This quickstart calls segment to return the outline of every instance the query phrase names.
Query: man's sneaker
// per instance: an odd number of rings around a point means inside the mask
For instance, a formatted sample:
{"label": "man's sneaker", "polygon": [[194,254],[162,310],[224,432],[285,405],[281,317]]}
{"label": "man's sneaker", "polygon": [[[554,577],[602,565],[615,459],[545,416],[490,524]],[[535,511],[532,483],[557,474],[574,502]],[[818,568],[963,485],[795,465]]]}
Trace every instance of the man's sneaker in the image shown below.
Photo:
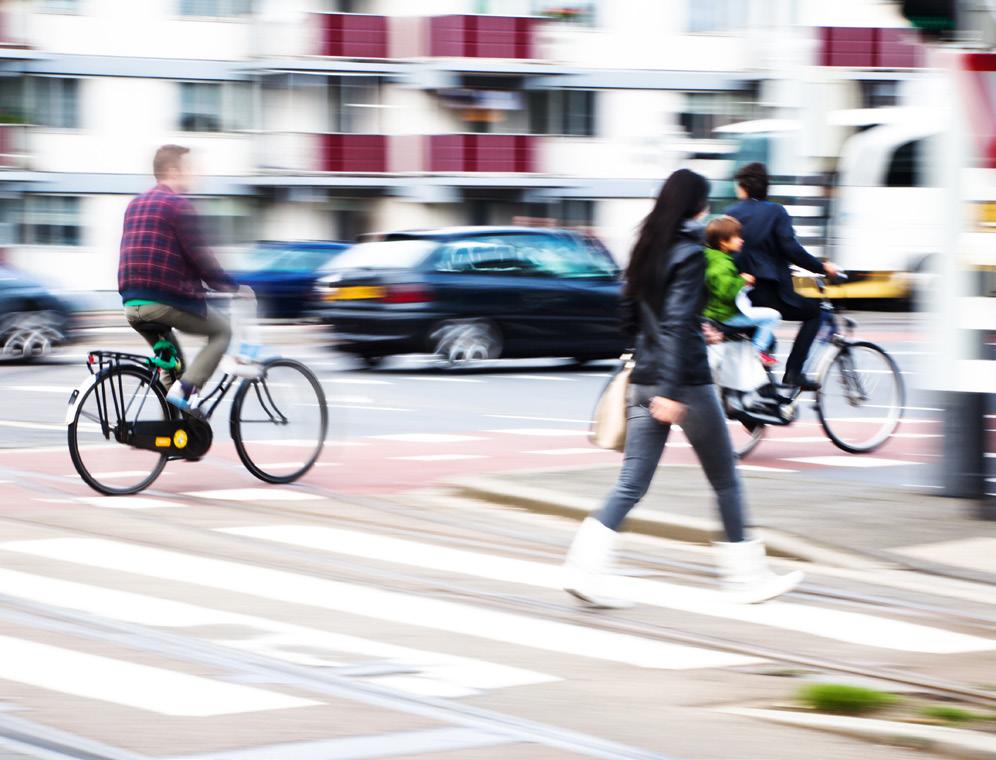
{"label": "man's sneaker", "polygon": [[191,391],[185,390],[183,381],[173,383],[166,395],[166,401],[176,408],[188,414],[196,415],[200,414],[197,409],[197,397],[196,390]]}
{"label": "man's sneaker", "polygon": [[771,368],[776,367],[779,363],[775,357],[768,353],[763,351],[759,353],[759,357],[763,365],[767,368]]}

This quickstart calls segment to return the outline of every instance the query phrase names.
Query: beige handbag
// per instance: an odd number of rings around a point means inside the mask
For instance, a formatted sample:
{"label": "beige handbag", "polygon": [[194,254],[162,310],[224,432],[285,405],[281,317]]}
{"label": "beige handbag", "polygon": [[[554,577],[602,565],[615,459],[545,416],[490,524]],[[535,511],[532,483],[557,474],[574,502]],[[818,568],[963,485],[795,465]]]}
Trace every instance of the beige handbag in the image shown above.
{"label": "beige handbag", "polygon": [[589,438],[594,445],[607,450],[623,451],[625,442],[627,425],[627,399],[630,377],[634,365],[633,354],[625,354],[621,357],[624,362],[623,366],[612,378],[600,396],[595,408]]}

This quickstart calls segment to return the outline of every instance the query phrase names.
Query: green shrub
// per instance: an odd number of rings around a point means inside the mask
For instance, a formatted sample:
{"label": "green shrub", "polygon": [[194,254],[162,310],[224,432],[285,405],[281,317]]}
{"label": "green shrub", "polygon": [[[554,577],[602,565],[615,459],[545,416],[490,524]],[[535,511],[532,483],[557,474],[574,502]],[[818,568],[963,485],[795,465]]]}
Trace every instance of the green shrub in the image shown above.
{"label": "green shrub", "polygon": [[987,716],[972,712],[962,708],[951,706],[939,705],[937,706],[930,706],[921,710],[921,715],[928,718],[949,723],[965,723],[974,721],[987,719]]}
{"label": "green shrub", "polygon": [[860,715],[876,711],[897,703],[900,699],[893,694],[872,689],[842,684],[813,684],[805,687],[800,691],[799,698],[803,704],[817,711],[843,715]]}

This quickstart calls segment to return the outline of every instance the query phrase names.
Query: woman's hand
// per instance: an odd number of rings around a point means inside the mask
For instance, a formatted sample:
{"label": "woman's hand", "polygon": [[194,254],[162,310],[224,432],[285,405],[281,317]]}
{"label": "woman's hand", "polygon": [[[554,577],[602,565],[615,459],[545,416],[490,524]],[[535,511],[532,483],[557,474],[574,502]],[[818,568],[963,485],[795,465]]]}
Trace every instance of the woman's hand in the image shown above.
{"label": "woman's hand", "polygon": [[658,422],[662,424],[677,424],[682,418],[686,410],[686,406],[675,400],[659,396],[654,396],[650,401],[648,406],[651,416]]}
{"label": "woman's hand", "polygon": [[756,284],[756,279],[754,275],[747,273],[741,273],[740,276],[747,284],[752,286]]}

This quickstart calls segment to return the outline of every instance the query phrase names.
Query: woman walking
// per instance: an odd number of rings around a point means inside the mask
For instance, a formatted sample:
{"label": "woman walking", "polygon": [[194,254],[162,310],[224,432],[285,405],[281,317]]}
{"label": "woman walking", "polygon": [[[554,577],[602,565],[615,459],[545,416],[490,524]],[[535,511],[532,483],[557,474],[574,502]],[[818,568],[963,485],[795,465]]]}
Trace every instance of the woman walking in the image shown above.
{"label": "woman walking", "polygon": [[702,217],[708,212],[708,180],[684,168],[673,173],[664,184],[655,205],[643,224],[629,263],[624,297],[624,328],[636,338],[635,362],[630,379],[624,461],[617,483],[601,510],[584,521],[570,548],[566,562],[566,590],[587,604],[603,607],[623,606],[599,590],[613,569],[619,536],[617,532],[625,517],[647,492],[665,447],[672,425],[680,423],[715,493],[727,542],[717,544],[724,589],[737,601],[754,604],[777,596],[796,586],[803,578],[798,571],[780,577],[768,570],[763,543],[745,536],[743,494],[726,422],[710,373],[700,316],[706,299]]}

